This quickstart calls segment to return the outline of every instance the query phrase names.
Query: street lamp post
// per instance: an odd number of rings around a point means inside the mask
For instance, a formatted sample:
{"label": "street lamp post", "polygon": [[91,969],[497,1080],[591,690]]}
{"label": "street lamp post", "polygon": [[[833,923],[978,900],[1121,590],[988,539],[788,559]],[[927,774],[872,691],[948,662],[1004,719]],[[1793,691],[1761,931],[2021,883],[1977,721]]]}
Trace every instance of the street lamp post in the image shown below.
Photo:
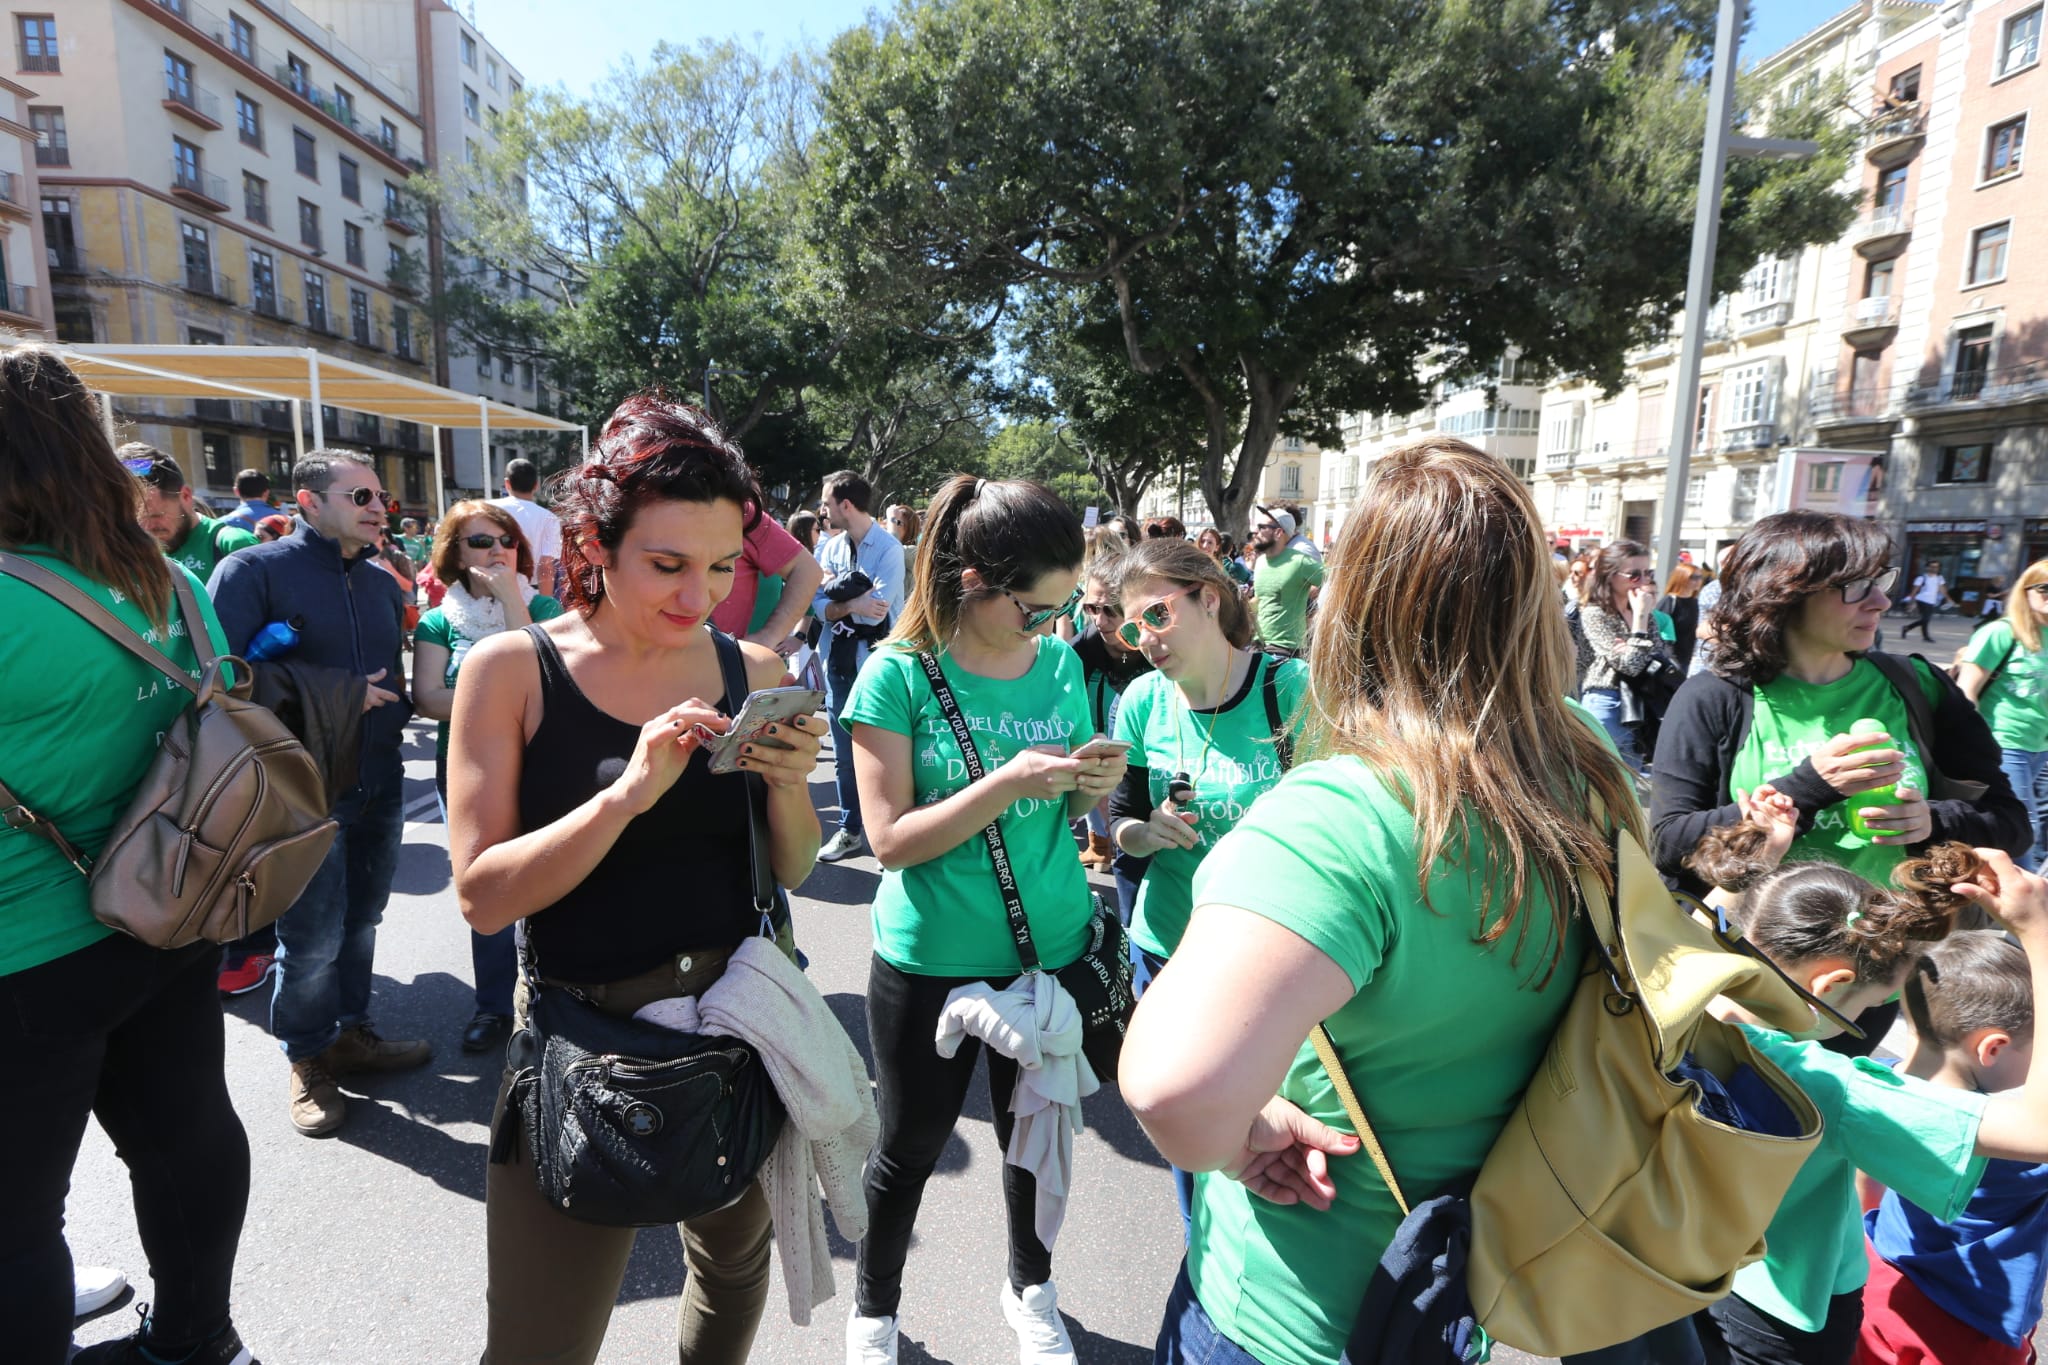
{"label": "street lamp post", "polygon": [[1694,436],[1697,431],[1699,374],[1708,313],[1713,303],[1713,278],[1727,159],[1730,155],[1798,159],[1816,154],[1819,144],[1810,141],[1749,137],[1732,134],[1729,128],[1746,0],[1720,0],[1715,47],[1709,80],[1709,98],[1681,340],[1672,391],[1674,398],[1658,553],[1658,582],[1668,581],[1677,564]]}
{"label": "street lamp post", "polygon": [[703,410],[708,418],[711,414],[711,383],[714,377],[749,377],[755,373],[740,369],[707,365],[703,378]]}

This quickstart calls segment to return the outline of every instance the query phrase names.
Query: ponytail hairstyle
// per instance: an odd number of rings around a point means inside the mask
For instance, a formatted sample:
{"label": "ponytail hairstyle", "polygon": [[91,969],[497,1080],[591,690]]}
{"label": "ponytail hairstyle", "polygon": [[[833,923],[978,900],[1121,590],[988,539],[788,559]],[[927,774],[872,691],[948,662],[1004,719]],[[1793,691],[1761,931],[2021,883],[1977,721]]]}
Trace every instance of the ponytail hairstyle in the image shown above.
{"label": "ponytail hairstyle", "polygon": [[587,553],[593,543],[615,553],[642,505],[664,499],[706,504],[727,499],[740,507],[745,532],[752,533],[763,514],[761,492],[741,450],[706,413],[654,390],[627,397],[607,420],[588,460],[559,476],[554,485],[554,508],[562,523],[565,604],[587,617],[595,612],[603,597],[603,574]]}
{"label": "ponytail hairstyle", "polygon": [[917,651],[944,649],[957,628],[961,606],[969,595],[962,578],[966,568],[975,568],[982,582],[977,598],[1025,588],[1049,572],[1079,569],[1087,553],[1080,518],[1051,491],[1038,483],[1022,480],[991,480],[959,473],[945,483],[927,506],[905,604],[890,642]]}
{"label": "ponytail hairstyle", "polygon": [[2024,951],[2001,931],[1971,930],[1956,933],[1921,956],[1904,986],[1903,999],[1915,1033],[1945,1051],[1961,1046],[1973,1032],[1988,1028],[2001,1030],[2020,1042],[2031,1041],[2033,1025],[2030,967]]}
{"label": "ponytail hairstyle", "polygon": [[1956,882],[1975,879],[1982,866],[1973,851],[1961,843],[1944,843],[1893,869],[1894,890],[1883,889],[1832,863],[1800,862],[1771,867],[1764,855],[1770,831],[1752,820],[1711,829],[1682,861],[1708,883],[1741,898],[1730,912],[1746,938],[1781,968],[1829,956],[1851,962],[1858,985],[1891,981],[1904,961],[1918,955],[1922,945],[1946,939],[1966,901],[1948,889]]}
{"label": "ponytail hairstyle", "polygon": [[1179,586],[1213,589],[1217,599],[1216,621],[1232,648],[1244,648],[1253,640],[1254,626],[1245,601],[1218,561],[1185,539],[1159,538],[1145,540],[1118,561],[1112,585],[1120,597],[1128,587],[1149,578],[1161,579]]}

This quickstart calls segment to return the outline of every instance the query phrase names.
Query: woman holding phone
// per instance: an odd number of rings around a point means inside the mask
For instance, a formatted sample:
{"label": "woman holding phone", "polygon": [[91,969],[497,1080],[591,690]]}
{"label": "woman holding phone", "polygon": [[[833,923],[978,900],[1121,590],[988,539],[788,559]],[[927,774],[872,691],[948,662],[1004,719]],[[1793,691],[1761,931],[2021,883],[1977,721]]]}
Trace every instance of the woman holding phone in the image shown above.
{"label": "woman holding phone", "polygon": [[[545,623],[494,634],[469,653],[455,698],[448,762],[449,846],[459,904],[472,929],[489,935],[523,919],[524,946],[542,983],[572,989],[605,1013],[627,1017],[655,1001],[699,995],[722,976],[731,953],[761,928],[752,897],[747,783],[711,772],[702,733],[724,733],[746,697],[728,689],[709,615],[726,596],[762,499],[739,450],[701,412],[653,395],[636,395],[611,416],[589,460],[559,481],[569,613]],[[634,1230],[582,1222],[543,1198],[523,1142],[487,1169],[488,1323],[484,1365],[586,1365],[598,1355],[634,1242]],[[719,1365],[747,1359],[769,1288],[771,1213],[757,1183],[731,1205],[681,1227],[686,1276],[677,1332],[680,1365]],[[777,724],[762,743],[744,746],[739,766],[765,779],[765,851],[779,886],[797,886],[813,867],[821,834],[807,788],[823,722],[809,715]],[[785,664],[770,648],[740,642],[750,692],[780,684]],[[509,1067],[498,1096],[501,1111],[513,1077]]]}
{"label": "woman holding phone", "polygon": [[[847,1337],[848,1365],[889,1365],[896,1359],[902,1275],[924,1185],[957,1125],[981,1049],[971,1038],[949,1059],[933,1046],[940,1014],[954,989],[983,981],[999,988],[1019,976],[1019,951],[984,829],[994,821],[1001,832],[1041,965],[1054,972],[1080,957],[1095,908],[1068,827],[1119,784],[1126,768],[1120,753],[1072,754],[1091,737],[1090,709],[1080,660],[1051,630],[1078,600],[1084,545],[1080,520],[1052,493],[1038,484],[958,475],[941,489],[928,508],[904,611],[893,636],[866,663],[844,710],[868,836],[885,873],[872,908],[875,940],[866,1004],[882,1128],[866,1177],[870,1225],[859,1251],[856,1297]],[[1037,1182],[1029,1170],[1002,1163],[1010,1257],[998,1301],[1027,1361],[1072,1361],[1074,1351],[1058,1313],[1049,1252],[1034,1229]],[[998,1143],[1008,1149],[1018,1063],[989,1051],[988,1082]],[[938,668],[972,736],[985,776],[970,783],[962,751],[926,670],[927,656]]]}
{"label": "woman holding phone", "polygon": [[[1132,550],[1119,567],[1123,644],[1140,650],[1155,669],[1129,686],[1118,714],[1117,737],[1133,743],[1124,779],[1109,801],[1114,837],[1123,853],[1149,859],[1130,927],[1135,984],[1141,993],[1175,950],[1193,912],[1193,882],[1197,867],[1219,839],[1238,823],[1255,799],[1278,782],[1289,760],[1280,735],[1291,734],[1307,686],[1308,664],[1254,651],[1250,611],[1229,576],[1209,554],[1185,540],[1153,539]],[[1191,1216],[1192,1176],[1176,1168],[1174,1175],[1184,1227]]]}

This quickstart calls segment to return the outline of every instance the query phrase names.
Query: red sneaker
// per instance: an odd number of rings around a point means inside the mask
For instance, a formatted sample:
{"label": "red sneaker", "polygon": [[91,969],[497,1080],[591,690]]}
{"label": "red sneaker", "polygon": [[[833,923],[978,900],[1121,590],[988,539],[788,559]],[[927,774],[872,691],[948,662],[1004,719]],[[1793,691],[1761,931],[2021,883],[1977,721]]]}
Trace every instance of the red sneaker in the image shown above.
{"label": "red sneaker", "polygon": [[249,955],[239,966],[222,968],[218,976],[218,990],[223,995],[236,996],[257,990],[265,984],[274,969],[275,957],[271,954],[258,953]]}

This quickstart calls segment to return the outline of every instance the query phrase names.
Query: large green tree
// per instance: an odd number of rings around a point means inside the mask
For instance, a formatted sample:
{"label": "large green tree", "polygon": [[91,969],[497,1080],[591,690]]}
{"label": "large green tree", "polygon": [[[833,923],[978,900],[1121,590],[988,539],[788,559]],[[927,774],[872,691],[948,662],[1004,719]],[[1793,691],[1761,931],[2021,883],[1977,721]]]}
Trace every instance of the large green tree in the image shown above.
{"label": "large green tree", "polygon": [[[994,324],[1030,294],[1063,287],[1106,290],[1129,371],[1177,383],[1200,422],[1200,486],[1220,525],[1241,534],[1268,451],[1282,432],[1331,441],[1343,412],[1415,409],[1427,399],[1423,362],[1478,374],[1512,348],[1537,365],[1619,383],[1627,350],[1663,333],[1682,292],[1704,109],[1702,57],[1714,6],[1701,0],[905,0],[891,20],[844,34],[832,49],[810,201],[812,239],[846,295],[914,330]],[[1758,256],[1835,237],[1854,207],[1832,188],[1846,152],[1838,138],[1811,164],[1737,162],[1724,201],[1719,282],[1729,288]],[[1774,133],[1817,132],[1822,112],[1792,110]]]}

